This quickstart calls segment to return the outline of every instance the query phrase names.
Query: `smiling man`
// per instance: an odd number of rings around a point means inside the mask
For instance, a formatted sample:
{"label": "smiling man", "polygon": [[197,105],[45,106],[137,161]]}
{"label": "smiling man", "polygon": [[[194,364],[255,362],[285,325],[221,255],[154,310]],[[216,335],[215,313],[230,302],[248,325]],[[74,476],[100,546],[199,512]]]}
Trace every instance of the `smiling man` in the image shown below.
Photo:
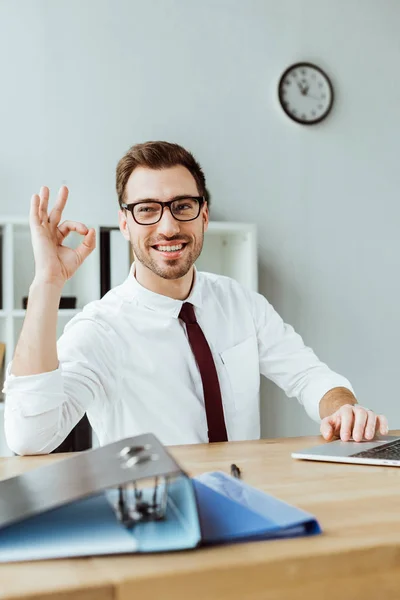
{"label": "smiling man", "polygon": [[[358,405],[348,380],[329,369],[282,319],[264,297],[245,288],[231,278],[197,271],[194,264],[201,252],[209,218],[209,198],[202,169],[191,153],[178,145],[165,142],[150,142],[133,146],[118,163],[116,185],[120,208],[119,223],[122,234],[132,244],[135,260],[126,281],[99,300],[91,303],[69,323],[60,339],[56,341],[57,313],[63,286],[95,247],[95,232],[81,223],[61,220],[69,190],[61,188],[53,210],[48,211],[49,191],[45,186],[32,198],[30,220],[36,274],[31,286],[25,321],[12,363],[8,366],[5,387],[6,396],[5,429],[9,448],[20,454],[47,453],[58,447],[85,412],[101,444],[145,432],[154,432],[164,444],[215,442],[258,438],[260,434],[259,396],[260,374],[266,376],[282,388],[289,397],[296,397],[312,418],[321,423],[321,432],[327,441],[337,434],[343,439],[372,439],[376,431],[387,433],[386,418]],[[70,230],[85,236],[75,251],[62,245]]]}
{"label": "smiling man", "polygon": [[[203,195],[199,196],[196,181],[186,166],[178,165],[163,169],[153,169],[143,166],[137,166],[129,176],[124,190],[124,177],[127,173],[124,168],[124,159],[122,159],[119,168],[117,187],[122,210],[119,214],[120,228],[125,238],[131,243],[136,262],[136,278],[144,287],[173,298],[183,299],[188,296],[192,283],[195,263],[202,250],[204,233],[208,223],[208,204],[205,198],[206,190],[202,190]],[[124,197],[128,202],[121,202]]]}

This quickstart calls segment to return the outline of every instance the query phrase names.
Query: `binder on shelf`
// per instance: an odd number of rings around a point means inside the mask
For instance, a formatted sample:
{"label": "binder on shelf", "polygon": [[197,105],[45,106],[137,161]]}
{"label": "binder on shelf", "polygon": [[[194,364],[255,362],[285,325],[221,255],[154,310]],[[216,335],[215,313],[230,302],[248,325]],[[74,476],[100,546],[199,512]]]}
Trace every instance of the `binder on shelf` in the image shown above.
{"label": "binder on shelf", "polygon": [[112,288],[122,283],[128,275],[131,262],[132,254],[130,250],[130,245],[123,237],[118,227],[102,227],[100,229],[100,298]]}
{"label": "binder on shelf", "polygon": [[171,551],[196,548],[201,545],[313,534],[321,532],[319,526],[313,516],[267,495],[228,475],[219,472],[204,474],[198,478],[191,479],[153,434],[143,434],[80,453],[2,481],[0,485],[0,562],[6,562],[71,557]]}

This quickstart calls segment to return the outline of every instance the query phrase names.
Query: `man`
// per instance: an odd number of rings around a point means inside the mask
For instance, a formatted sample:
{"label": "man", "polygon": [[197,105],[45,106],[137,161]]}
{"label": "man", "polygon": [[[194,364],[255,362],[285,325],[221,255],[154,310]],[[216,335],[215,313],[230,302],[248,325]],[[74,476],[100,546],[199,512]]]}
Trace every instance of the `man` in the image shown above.
{"label": "man", "polygon": [[[95,232],[81,223],[61,220],[69,190],[61,188],[54,208],[48,213],[49,190],[45,187],[31,201],[30,224],[35,263],[35,275],[30,289],[27,312],[13,361],[7,370],[5,424],[6,436],[10,448],[20,454],[47,453],[56,448],[86,412],[101,445],[131,435],[153,431],[165,445],[259,438],[259,387],[260,373],[274,381],[291,397],[297,397],[311,417],[321,422],[321,433],[327,441],[338,435],[344,440],[372,439],[376,431],[387,433],[386,418],[358,405],[349,382],[322,364],[290,326],[286,325],[264,297],[246,289],[230,278],[195,271],[194,263],[200,254],[209,220],[209,205],[204,174],[194,157],[180,146],[164,142],[150,142],[132,147],[117,165],[117,190],[120,207],[119,222],[121,233],[132,244],[135,260],[131,272],[124,283],[89,305],[68,324],[60,340],[56,342],[57,311],[63,286],[95,247]],[[71,230],[85,236],[76,251],[61,244]]]}

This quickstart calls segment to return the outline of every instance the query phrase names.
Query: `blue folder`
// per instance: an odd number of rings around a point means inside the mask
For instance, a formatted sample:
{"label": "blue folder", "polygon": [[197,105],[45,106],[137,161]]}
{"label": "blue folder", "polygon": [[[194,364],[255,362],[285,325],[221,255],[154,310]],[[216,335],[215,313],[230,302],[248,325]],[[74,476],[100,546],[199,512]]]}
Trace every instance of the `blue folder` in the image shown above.
{"label": "blue folder", "polygon": [[321,529],[317,521],[311,514],[261,491],[247,484],[243,481],[221,472],[210,472],[193,479],[198,505],[203,544],[218,544],[239,541],[244,541],[313,535],[321,533]]}
{"label": "blue folder", "polygon": [[[87,556],[171,551],[196,548],[203,545],[318,534],[322,530],[313,516],[254,488],[243,481],[221,472],[207,473],[192,479],[184,472],[154,436],[147,434],[94,449],[0,482],[0,562],[4,562]],[[138,484],[143,480],[145,484],[139,491]]]}

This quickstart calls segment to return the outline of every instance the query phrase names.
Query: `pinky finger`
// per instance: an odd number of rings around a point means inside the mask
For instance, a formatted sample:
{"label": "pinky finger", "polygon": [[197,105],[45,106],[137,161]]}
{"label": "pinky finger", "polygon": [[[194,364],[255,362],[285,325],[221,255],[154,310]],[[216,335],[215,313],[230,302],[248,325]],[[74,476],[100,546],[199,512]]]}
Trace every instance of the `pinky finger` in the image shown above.
{"label": "pinky finger", "polygon": [[383,415],[377,415],[376,424],[376,430],[380,432],[382,435],[386,435],[388,432],[388,423],[387,418]]}

